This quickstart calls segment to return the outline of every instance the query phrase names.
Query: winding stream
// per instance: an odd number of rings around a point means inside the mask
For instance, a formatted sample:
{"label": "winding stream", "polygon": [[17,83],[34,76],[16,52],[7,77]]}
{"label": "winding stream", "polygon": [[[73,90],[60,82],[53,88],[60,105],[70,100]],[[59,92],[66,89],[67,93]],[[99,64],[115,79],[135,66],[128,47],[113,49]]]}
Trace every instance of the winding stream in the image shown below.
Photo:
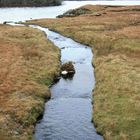
{"label": "winding stream", "polygon": [[32,26],[33,28],[37,28],[43,31],[47,34],[48,39],[52,41],[55,45],[61,49],[61,62],[63,63],[69,61],[73,61],[76,73],[72,79],[65,79],[61,78],[57,83],[50,88],[52,96],[50,100],[46,103],[45,107],[45,111],[42,119],[37,123],[35,133],[35,139],[38,140],[104,140],[100,135],[98,135],[95,128],[91,122],[92,116],[92,90],[95,84],[94,74],[92,64],[92,59],[93,55],[91,49],[84,45],[80,44],[76,42],[71,39],[64,37],[57,33],[50,31],[46,28],[44,28],[37,26]]}

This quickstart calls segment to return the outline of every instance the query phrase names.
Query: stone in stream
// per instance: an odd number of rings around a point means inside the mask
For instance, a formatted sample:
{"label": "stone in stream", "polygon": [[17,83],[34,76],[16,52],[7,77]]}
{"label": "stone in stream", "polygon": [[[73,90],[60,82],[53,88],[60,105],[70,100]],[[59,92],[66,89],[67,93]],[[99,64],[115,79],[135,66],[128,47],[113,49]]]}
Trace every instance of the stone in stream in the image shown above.
{"label": "stone in stream", "polygon": [[68,63],[64,63],[61,67],[61,75],[65,78],[72,78],[75,73],[75,69],[73,63],[71,62],[66,62]]}

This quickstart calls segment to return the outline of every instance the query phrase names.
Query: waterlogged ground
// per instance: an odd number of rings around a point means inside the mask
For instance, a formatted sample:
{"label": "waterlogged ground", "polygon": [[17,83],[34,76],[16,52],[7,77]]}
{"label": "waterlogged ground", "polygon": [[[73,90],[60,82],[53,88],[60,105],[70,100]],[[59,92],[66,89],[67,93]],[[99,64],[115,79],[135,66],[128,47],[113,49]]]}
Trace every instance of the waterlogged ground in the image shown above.
{"label": "waterlogged ground", "polygon": [[[85,140],[92,140],[94,139],[99,140],[103,140],[103,138],[97,134],[92,122],[91,123],[92,117],[92,90],[94,86],[95,82],[92,64],[91,65],[92,59],[92,53],[91,49],[84,45],[82,45],[68,38],[62,36],[49,30],[44,28],[38,27],[38,28],[42,30],[46,32],[47,38],[53,42],[57,46],[61,49],[61,61],[62,63],[70,61],[74,62],[74,68],[75,66],[76,73],[73,78],[69,79],[65,79],[61,78],[58,82],[51,87],[51,100],[46,103],[43,118],[36,126],[35,136],[36,140],[44,140],[49,139],[54,140],[59,139],[64,140],[68,139]],[[33,27],[37,28],[37,27],[33,26]]]}
{"label": "waterlogged ground", "polygon": [[37,24],[42,26],[47,27],[60,33],[68,37],[70,37],[82,43],[87,44],[94,50],[94,62],[95,70],[96,84],[93,95],[94,97],[94,121],[96,125],[98,131],[102,133],[106,140],[140,140],[140,124],[139,126],[140,119],[140,109],[139,111],[140,103],[139,101],[140,97],[140,90],[139,86],[140,80],[140,6],[126,7],[97,6],[88,5],[88,6],[82,8],[90,10],[85,14],[87,15],[82,15],[70,18],[71,17],[67,17],[59,19],[45,19],[33,21],[30,21],[29,24]]}

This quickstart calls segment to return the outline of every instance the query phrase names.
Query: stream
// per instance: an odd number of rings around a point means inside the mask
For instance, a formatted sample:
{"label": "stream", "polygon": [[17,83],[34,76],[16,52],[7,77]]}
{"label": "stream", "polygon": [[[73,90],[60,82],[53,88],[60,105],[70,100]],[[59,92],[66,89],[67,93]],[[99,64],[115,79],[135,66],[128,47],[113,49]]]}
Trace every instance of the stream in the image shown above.
{"label": "stream", "polygon": [[103,140],[103,137],[97,134],[96,130],[92,122],[91,123],[92,117],[92,91],[95,85],[94,70],[92,66],[92,60],[93,56],[91,48],[87,46],[80,44],[69,38],[67,38],[59,34],[42,27],[32,25],[31,27],[39,29],[43,31],[47,34],[47,38],[51,41],[58,47],[61,49],[61,62],[62,64],[69,61],[73,61],[76,72],[73,78],[67,79],[62,78],[55,84],[50,88],[51,93],[52,97],[45,105],[45,109],[44,114],[42,119],[37,123],[35,131],[35,139],[38,140]]}

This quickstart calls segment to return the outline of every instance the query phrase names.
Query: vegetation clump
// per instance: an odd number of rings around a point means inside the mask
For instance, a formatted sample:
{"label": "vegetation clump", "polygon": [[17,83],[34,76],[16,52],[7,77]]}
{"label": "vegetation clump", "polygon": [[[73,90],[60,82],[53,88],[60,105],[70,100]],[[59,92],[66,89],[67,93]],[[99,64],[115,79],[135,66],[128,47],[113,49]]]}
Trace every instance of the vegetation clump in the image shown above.
{"label": "vegetation clump", "polygon": [[64,63],[61,67],[61,75],[65,78],[72,78],[75,73],[75,69],[73,63],[71,62],[66,62],[68,63]]}
{"label": "vegetation clump", "polygon": [[75,71],[74,67],[72,62],[66,62],[68,63],[64,63],[61,68],[61,71],[67,71],[71,73],[74,73]]}

